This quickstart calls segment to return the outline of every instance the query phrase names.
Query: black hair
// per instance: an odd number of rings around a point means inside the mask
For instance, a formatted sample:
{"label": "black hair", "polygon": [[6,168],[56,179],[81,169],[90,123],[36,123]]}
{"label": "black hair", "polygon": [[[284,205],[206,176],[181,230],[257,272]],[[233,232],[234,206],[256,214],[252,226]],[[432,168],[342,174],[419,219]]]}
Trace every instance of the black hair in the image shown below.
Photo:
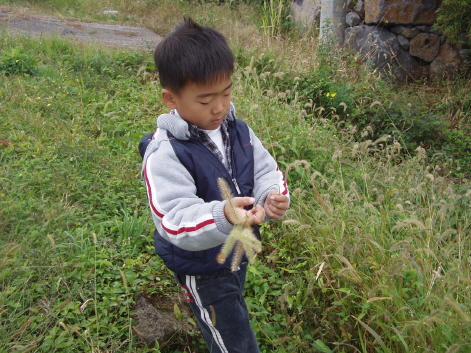
{"label": "black hair", "polygon": [[183,22],[170,34],[157,45],[154,54],[155,63],[159,74],[160,82],[163,88],[169,89],[178,94],[184,87],[187,83],[204,84],[214,82],[226,77],[230,77],[234,69],[234,56],[224,36],[213,28],[198,25],[190,18],[185,18]]}

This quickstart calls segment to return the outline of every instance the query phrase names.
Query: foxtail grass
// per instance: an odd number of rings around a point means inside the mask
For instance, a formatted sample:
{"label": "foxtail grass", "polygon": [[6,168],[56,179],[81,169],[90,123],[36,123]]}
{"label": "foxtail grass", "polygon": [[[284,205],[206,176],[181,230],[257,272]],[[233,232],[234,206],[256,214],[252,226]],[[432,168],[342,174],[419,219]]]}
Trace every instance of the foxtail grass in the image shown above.
{"label": "foxtail grass", "polygon": [[217,255],[217,260],[221,265],[226,261],[228,256],[232,253],[231,270],[236,272],[245,254],[250,263],[254,263],[256,254],[260,252],[262,248],[260,240],[254,235],[252,227],[247,223],[248,217],[242,218],[236,213],[236,207],[232,202],[233,196],[229,186],[224,178],[218,178],[218,186],[223,199],[228,203],[230,212],[228,215],[229,220],[234,226],[232,230],[226,239],[220,253]]}

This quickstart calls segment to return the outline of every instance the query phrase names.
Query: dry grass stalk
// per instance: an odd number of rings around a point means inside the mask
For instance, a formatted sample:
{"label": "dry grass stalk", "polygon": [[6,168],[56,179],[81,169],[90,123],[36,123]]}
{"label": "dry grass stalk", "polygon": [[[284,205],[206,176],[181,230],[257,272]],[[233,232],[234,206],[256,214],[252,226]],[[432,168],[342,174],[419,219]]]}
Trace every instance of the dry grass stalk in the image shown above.
{"label": "dry grass stalk", "polygon": [[261,243],[253,233],[251,226],[247,222],[247,218],[242,219],[237,215],[235,206],[232,203],[233,196],[229,186],[224,178],[218,178],[218,185],[221,195],[227,201],[230,206],[231,212],[228,216],[229,220],[234,226],[233,230],[230,233],[217,257],[218,263],[222,264],[226,261],[229,254],[233,251],[233,257],[231,265],[231,270],[236,272],[245,254],[250,263],[254,262],[256,254],[261,251]]}

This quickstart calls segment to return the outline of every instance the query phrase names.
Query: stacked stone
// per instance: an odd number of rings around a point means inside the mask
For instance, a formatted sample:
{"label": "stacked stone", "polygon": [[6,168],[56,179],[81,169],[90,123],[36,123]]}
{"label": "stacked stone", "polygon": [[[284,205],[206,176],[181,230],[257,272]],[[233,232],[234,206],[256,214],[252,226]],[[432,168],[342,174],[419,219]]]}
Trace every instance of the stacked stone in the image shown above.
{"label": "stacked stone", "polygon": [[[344,24],[335,23],[334,26],[344,26],[345,32],[343,44],[384,72],[392,73],[395,80],[402,81],[408,78],[417,79],[425,75],[448,76],[453,76],[464,63],[458,49],[451,45],[443,35],[433,26],[436,22],[436,12],[442,0],[345,0],[347,11]],[[310,28],[316,23],[322,22],[322,14],[335,4],[340,4],[342,0],[294,0],[291,7],[293,17],[299,27]],[[332,15],[332,21],[337,19]]]}
{"label": "stacked stone", "polygon": [[442,76],[450,76],[457,72],[463,63],[459,50],[447,42],[446,38],[433,25],[436,21],[436,10],[440,4],[440,0],[358,0],[355,5],[347,5],[350,11],[346,18],[346,25],[350,28],[346,28],[345,45],[365,55],[367,51],[377,50],[377,55],[369,55],[369,60],[377,67],[395,71],[395,76],[397,80],[401,81],[408,77],[415,79],[427,74]]}

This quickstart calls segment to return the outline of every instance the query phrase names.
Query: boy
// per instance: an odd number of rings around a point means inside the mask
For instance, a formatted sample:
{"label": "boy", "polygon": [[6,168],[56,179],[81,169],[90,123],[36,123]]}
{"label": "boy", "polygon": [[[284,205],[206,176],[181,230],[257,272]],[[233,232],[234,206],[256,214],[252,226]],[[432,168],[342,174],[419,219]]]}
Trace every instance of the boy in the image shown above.
{"label": "boy", "polygon": [[156,251],[169,269],[173,271],[195,315],[210,352],[251,353],[259,352],[258,344],[249,323],[249,316],[243,295],[247,265],[246,258],[235,272],[230,271],[231,256],[221,265],[216,259],[226,238],[233,228],[228,216],[233,211],[227,201],[222,200],[217,184],[218,178],[223,178],[230,184],[234,197],[232,202],[238,215],[252,226],[256,235],[260,238],[258,227],[266,218],[277,219],[283,216],[289,205],[289,193],[282,175],[272,157],[245,123],[235,118],[235,109],[231,102],[231,79],[234,68],[234,57],[223,35],[211,28],[199,26],[190,19],[186,20],[157,46],[154,56],[162,88],[161,97],[171,113],[159,116],[157,123],[158,128],[145,150],[143,162],[143,176],[156,229],[154,236]]}

